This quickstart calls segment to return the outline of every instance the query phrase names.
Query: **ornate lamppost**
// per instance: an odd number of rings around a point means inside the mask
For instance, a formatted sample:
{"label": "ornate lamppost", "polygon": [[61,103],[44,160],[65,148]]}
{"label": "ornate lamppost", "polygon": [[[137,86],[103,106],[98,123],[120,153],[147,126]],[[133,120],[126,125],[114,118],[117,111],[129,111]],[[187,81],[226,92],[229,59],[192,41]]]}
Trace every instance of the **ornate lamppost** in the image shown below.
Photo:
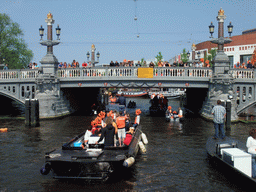
{"label": "ornate lamppost", "polygon": [[196,48],[195,44],[192,44],[191,51],[192,49],[192,63],[195,62],[195,52]]}
{"label": "ornate lamppost", "polygon": [[97,57],[97,61],[95,61],[95,51],[96,49],[94,44],[92,44],[91,49],[91,58],[90,62],[89,59],[90,55],[89,50],[86,55],[87,55],[87,61],[92,63],[93,68],[95,65],[95,64],[99,63],[99,60],[100,54],[101,53],[97,52],[96,57]]}
{"label": "ornate lamppost", "polygon": [[[228,43],[232,42],[232,40],[228,38],[224,38],[224,20],[226,19],[226,15],[224,15],[224,10],[221,8],[218,13],[217,19],[218,23],[218,38],[212,38],[212,34],[214,33],[214,26],[211,21],[211,25],[209,26],[209,30],[212,39],[211,42],[218,45],[218,48],[217,53],[213,61],[213,75],[216,76],[225,76],[226,73],[227,75],[230,68],[229,64],[229,60],[228,56],[224,53],[224,44],[228,44]],[[228,26],[228,32],[230,36],[233,31],[233,25],[231,25],[231,21],[230,24]]]}
{"label": "ornate lamppost", "polygon": [[54,24],[55,20],[53,19],[53,15],[49,12],[45,21],[47,24],[47,40],[43,41],[44,29],[42,26],[39,28],[39,35],[41,36],[41,40],[40,44],[46,46],[47,46],[47,53],[42,59],[40,62],[42,64],[43,74],[48,74],[55,75],[58,66],[58,62],[57,58],[53,55],[53,46],[57,45],[60,43],[59,38],[61,29],[60,29],[58,24],[58,27],[56,29],[57,40],[53,40],[52,35],[52,24]]}

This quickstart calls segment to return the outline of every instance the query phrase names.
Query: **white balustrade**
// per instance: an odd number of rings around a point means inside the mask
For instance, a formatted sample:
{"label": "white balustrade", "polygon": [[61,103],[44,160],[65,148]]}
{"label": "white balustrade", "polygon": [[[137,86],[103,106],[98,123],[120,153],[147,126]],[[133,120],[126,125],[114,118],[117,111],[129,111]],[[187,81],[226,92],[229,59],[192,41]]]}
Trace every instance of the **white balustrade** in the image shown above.
{"label": "white balustrade", "polygon": [[237,69],[235,69],[237,70],[231,70],[231,75],[232,73],[233,78],[242,79],[240,78],[245,79],[254,79],[254,71],[252,70]]}

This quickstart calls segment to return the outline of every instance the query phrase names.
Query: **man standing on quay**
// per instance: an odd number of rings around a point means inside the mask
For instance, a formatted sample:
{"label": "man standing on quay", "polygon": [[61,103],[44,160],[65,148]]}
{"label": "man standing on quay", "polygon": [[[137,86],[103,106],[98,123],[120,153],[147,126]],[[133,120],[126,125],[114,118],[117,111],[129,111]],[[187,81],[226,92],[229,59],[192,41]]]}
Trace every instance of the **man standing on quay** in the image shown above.
{"label": "man standing on quay", "polygon": [[214,122],[215,134],[214,138],[212,139],[218,139],[219,137],[219,131],[220,133],[220,138],[223,139],[225,138],[224,125],[224,120],[226,116],[226,110],[221,104],[221,100],[217,100],[217,105],[213,107],[212,111],[212,115],[214,115],[213,122]]}

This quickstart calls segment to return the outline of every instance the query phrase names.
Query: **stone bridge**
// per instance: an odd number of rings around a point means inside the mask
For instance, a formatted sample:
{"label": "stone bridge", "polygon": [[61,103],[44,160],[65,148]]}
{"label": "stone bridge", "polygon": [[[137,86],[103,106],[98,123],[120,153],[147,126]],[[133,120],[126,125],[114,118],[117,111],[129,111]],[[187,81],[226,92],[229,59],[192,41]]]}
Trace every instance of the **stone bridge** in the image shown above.
{"label": "stone bridge", "polygon": [[[25,99],[32,99],[36,98],[40,100],[44,100],[44,106],[50,108],[44,112],[40,112],[40,117],[49,116],[53,117],[57,114],[62,115],[70,112],[68,108],[69,103],[62,90],[72,88],[87,88],[91,87],[104,88],[116,87],[117,88],[125,87],[134,88],[151,88],[155,87],[182,88],[202,88],[209,89],[211,85],[218,84],[230,84],[232,87],[230,94],[232,100],[235,100],[235,107],[237,114],[256,103],[255,72],[254,70],[246,69],[233,69],[228,72],[232,78],[231,82],[226,82],[222,78],[218,79],[212,77],[213,73],[211,68],[172,67],[165,67],[152,69],[153,76],[149,77],[142,77],[138,75],[138,70],[141,68],[133,67],[94,67],[92,68],[79,68],[57,69],[55,75],[49,74],[44,74],[39,70],[4,70],[0,71],[0,94],[10,98],[20,103],[25,103]],[[208,98],[221,94],[220,91],[215,91],[211,89],[208,94]],[[53,113],[49,112],[50,109],[55,111]],[[209,110],[213,106],[209,105]]]}

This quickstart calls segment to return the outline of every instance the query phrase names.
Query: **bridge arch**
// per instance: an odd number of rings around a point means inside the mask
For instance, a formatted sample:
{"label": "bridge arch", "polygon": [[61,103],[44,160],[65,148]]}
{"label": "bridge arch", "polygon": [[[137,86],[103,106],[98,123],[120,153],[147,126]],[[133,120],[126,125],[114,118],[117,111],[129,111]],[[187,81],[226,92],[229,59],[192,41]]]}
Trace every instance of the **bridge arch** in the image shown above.
{"label": "bridge arch", "polygon": [[0,95],[4,96],[13,100],[23,105],[25,105],[25,100],[21,100],[17,98],[11,94],[4,92],[0,91]]}

